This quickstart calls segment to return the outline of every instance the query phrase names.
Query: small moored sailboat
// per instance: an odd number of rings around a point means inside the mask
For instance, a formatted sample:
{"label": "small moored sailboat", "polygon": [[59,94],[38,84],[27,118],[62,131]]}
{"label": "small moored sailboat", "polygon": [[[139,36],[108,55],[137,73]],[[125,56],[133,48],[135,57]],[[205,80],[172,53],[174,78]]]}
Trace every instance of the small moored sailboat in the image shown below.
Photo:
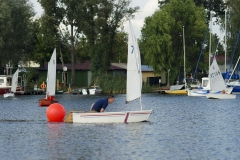
{"label": "small moored sailboat", "polygon": [[56,62],[57,64],[56,57],[56,49],[54,49],[53,53],[49,62],[48,63],[48,67],[47,80],[46,93],[46,97],[42,99],[39,100],[39,106],[49,106],[50,104],[58,102],[58,101],[55,100],[56,81]]}
{"label": "small moored sailboat", "polygon": [[18,82],[18,77],[19,69],[17,69],[12,78],[12,82],[11,85],[12,83],[11,90],[7,93],[6,93],[2,96],[4,96],[4,98],[10,97],[14,97],[15,96],[14,92],[15,93],[17,88]]}
{"label": "small moored sailboat", "polygon": [[[236,99],[236,95],[231,94],[232,90],[232,88],[227,88],[221,73],[217,63],[216,60],[215,56],[209,70],[210,78],[210,93],[205,96],[209,99]],[[222,93],[223,90],[226,93]]]}

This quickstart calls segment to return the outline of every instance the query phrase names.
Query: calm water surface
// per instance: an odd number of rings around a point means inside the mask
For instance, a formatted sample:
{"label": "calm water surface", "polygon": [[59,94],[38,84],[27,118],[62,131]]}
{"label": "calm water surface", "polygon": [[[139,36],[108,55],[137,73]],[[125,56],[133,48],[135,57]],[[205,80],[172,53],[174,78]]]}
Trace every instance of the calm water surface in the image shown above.
{"label": "calm water surface", "polygon": [[[1,160],[10,160],[14,159],[23,160],[54,160],[58,159],[65,160],[90,159],[88,160],[107,159],[161,159],[175,159],[179,160],[192,159],[202,160],[207,159],[240,159],[240,107],[239,103],[240,95],[237,95],[237,100],[209,100],[204,97],[190,97],[179,95],[144,94],[142,99],[144,109],[154,109],[154,113],[150,117],[148,122],[121,124],[83,124],[61,123],[49,123],[46,117],[46,107],[38,107],[37,100],[43,97],[43,95],[27,95],[6,99],[0,96],[0,154]],[[67,112],[71,110],[89,110],[90,105],[97,99],[106,96],[88,96],[63,94],[55,97],[65,108]],[[125,95],[115,95],[115,100],[114,104],[108,106],[107,111],[132,110],[139,109],[137,103],[133,103],[126,107],[125,102]]]}

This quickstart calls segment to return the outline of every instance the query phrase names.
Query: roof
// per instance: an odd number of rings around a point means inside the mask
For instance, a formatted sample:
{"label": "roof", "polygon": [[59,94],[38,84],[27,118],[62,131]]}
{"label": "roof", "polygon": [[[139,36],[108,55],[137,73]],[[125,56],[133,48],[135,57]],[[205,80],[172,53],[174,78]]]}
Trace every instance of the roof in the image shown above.
{"label": "roof", "polygon": [[[225,60],[225,55],[216,55],[215,58],[216,56],[216,61],[219,62],[224,62]],[[226,56],[226,62],[229,62],[230,58],[229,60],[229,56]],[[213,56],[212,55],[211,60],[213,60]]]}
{"label": "roof", "polygon": [[141,70],[146,72],[147,71],[153,71],[153,68],[147,65],[142,65],[141,68]]}
{"label": "roof", "polygon": [[122,68],[127,69],[127,63],[111,63],[112,66],[118,67]]}
{"label": "roof", "polygon": [[[87,71],[90,70],[90,63],[91,62],[87,61],[83,63],[78,63],[73,66],[75,66],[75,70],[83,70]],[[110,65],[109,70],[126,70],[126,64],[122,63],[111,63],[111,67]],[[63,65],[66,66],[68,70],[71,70],[72,66],[70,63],[65,64]],[[63,66],[62,68],[62,64],[57,64],[56,69],[58,70],[62,70]],[[47,63],[45,63],[43,68],[38,68],[38,70],[47,70]]]}

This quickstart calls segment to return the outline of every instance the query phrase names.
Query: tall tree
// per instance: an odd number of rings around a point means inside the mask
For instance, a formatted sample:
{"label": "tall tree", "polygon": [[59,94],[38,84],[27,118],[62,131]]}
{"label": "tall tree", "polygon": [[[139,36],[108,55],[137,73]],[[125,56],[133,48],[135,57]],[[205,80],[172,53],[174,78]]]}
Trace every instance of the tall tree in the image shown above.
{"label": "tall tree", "polygon": [[0,58],[0,62],[3,66],[10,61],[12,62],[10,63],[16,64],[20,61],[26,59],[32,51],[32,49],[33,49],[31,45],[32,41],[32,32],[31,28],[32,20],[33,14],[34,16],[33,7],[29,4],[28,0],[0,0],[0,16],[1,14],[0,23],[0,53],[1,51]]}
{"label": "tall tree", "polygon": [[140,42],[140,48],[146,62],[153,67],[154,71],[158,74],[171,68],[172,77],[176,78],[180,71],[175,68],[180,68],[183,64],[183,44],[182,31],[184,26],[185,30],[186,60],[186,69],[190,72],[196,66],[197,62],[197,57],[199,56],[199,52],[201,48],[201,44],[204,38],[207,27],[205,20],[206,14],[203,7],[197,7],[192,0],[170,0],[170,2],[163,6],[161,10],[155,12],[152,16],[145,18],[145,23],[142,29],[142,36]]}
{"label": "tall tree", "polygon": [[[49,31],[56,34],[60,32],[65,37],[69,35],[69,47],[71,51],[72,75],[72,85],[76,84],[75,83],[75,71],[74,67],[75,61],[76,56],[80,62],[79,58],[84,57],[86,58],[85,54],[79,50],[84,46],[88,47],[89,56],[91,59],[91,71],[93,72],[93,76],[104,73],[110,65],[111,60],[113,60],[116,55],[114,54],[120,55],[115,52],[114,48],[117,42],[116,39],[118,33],[118,29],[124,17],[133,14],[139,7],[129,8],[130,0],[39,0],[44,9],[47,22],[52,22],[52,26],[49,28],[45,28]],[[70,27],[64,31],[59,27],[64,25]],[[79,53],[75,53],[77,47]],[[70,31],[69,34],[66,34],[67,31]],[[81,45],[78,47],[75,45]]]}
{"label": "tall tree", "polygon": [[[227,11],[227,49],[227,53],[229,56],[231,64],[232,62],[231,70],[235,66],[238,58],[240,54],[240,42],[237,43],[237,39],[240,29],[240,21],[239,17],[240,13],[240,1],[232,0],[228,0],[226,5]],[[226,17],[222,17],[223,22],[222,20],[223,27],[224,29],[224,18]],[[239,66],[237,69],[240,70]]]}
{"label": "tall tree", "polygon": [[121,35],[118,30],[125,16],[129,16],[136,12],[140,7],[135,7],[133,8],[129,7],[131,0],[97,0],[99,1],[93,0],[95,1],[87,1],[85,11],[88,20],[86,20],[84,24],[83,32],[86,36],[91,47],[90,51],[89,49],[91,60],[91,69],[95,78],[99,75],[104,74],[110,65],[110,62],[114,60],[116,56],[119,56],[119,52],[116,52],[116,47],[120,41],[117,41],[117,37]]}
{"label": "tall tree", "polygon": [[[71,82],[72,86],[76,85],[75,84],[75,49],[77,42],[78,37],[79,35],[82,31],[80,27],[76,24],[82,21],[84,13],[82,12],[81,11],[84,4],[84,0],[39,0],[45,12],[44,19],[47,23],[50,28],[46,28],[46,33],[50,31],[52,33],[48,35],[56,38],[53,41],[55,45],[55,46],[59,46],[61,49],[65,47],[68,47],[69,51],[71,51],[71,77],[72,75]],[[63,56],[68,57],[64,53]],[[52,38],[48,38],[46,39],[50,39]]]}
{"label": "tall tree", "polygon": [[[201,7],[199,6],[204,6],[205,10],[206,8],[208,19],[207,18],[208,22],[210,18],[210,11],[216,12],[215,13],[214,17],[216,17],[217,24],[219,20],[222,15],[224,15],[225,5],[225,1],[223,0],[193,0],[196,6]],[[172,0],[158,0],[159,7],[160,9],[166,4],[170,2]]]}

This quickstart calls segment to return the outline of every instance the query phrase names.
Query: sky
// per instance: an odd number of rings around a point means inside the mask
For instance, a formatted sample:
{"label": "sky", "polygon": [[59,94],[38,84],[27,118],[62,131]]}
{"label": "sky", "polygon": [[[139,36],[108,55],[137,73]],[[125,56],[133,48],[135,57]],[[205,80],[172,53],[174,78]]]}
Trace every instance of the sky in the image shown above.
{"label": "sky", "polygon": [[[139,6],[140,8],[139,12],[135,13],[135,18],[132,20],[131,21],[136,38],[140,38],[141,34],[141,30],[144,24],[144,19],[147,17],[152,15],[158,8],[158,0],[132,0],[132,3],[129,5],[132,7]],[[37,13],[36,17],[40,17],[43,12],[43,10],[41,6],[37,1],[38,0],[30,0],[30,1],[33,5],[36,13]],[[222,34],[224,33],[220,33],[219,28],[219,26],[213,25],[212,28],[212,32],[214,33],[216,33],[221,37],[225,36]],[[127,21],[125,24],[124,22],[124,29],[128,34],[129,28],[128,22]],[[205,34],[204,32],[203,34]]]}

